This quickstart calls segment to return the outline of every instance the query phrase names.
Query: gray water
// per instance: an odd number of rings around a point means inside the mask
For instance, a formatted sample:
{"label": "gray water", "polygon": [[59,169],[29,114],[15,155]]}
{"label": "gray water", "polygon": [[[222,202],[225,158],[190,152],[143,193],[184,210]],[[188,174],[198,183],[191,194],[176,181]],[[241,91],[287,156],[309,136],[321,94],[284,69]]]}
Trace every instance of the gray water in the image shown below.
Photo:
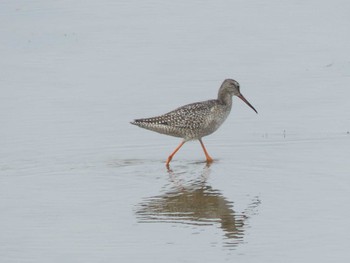
{"label": "gray water", "polygon": [[[349,95],[350,73],[349,1],[211,1],[83,1],[37,1],[1,1],[0,6],[1,21],[0,66],[0,262],[340,262],[349,262],[350,226],[350,169],[349,158],[350,140]],[[181,140],[140,129],[128,123],[135,118],[155,116],[192,102],[215,98],[220,84],[226,78],[233,78],[240,82],[242,92],[258,111],[258,115],[235,97],[231,116],[217,132],[202,139],[215,162],[209,166],[198,142],[187,142],[174,158],[168,171],[164,161]]]}

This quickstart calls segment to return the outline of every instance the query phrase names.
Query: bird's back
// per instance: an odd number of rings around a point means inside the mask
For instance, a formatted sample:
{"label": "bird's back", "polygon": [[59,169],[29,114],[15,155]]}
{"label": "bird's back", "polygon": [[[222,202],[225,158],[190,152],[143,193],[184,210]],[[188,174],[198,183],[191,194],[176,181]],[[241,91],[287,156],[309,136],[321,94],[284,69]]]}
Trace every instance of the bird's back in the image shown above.
{"label": "bird's back", "polygon": [[186,140],[197,139],[201,138],[214,132],[221,125],[228,115],[232,105],[223,105],[217,100],[209,100],[207,101],[199,102],[186,105],[160,116],[150,118],[138,119],[131,123],[140,127],[164,134],[183,138]]}

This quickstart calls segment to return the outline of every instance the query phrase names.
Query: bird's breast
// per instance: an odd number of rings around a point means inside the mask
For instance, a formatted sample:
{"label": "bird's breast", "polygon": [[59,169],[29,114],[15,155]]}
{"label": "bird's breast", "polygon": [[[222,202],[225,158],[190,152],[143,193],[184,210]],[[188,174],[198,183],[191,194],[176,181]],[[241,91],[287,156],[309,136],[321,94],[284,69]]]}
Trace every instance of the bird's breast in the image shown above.
{"label": "bird's breast", "polygon": [[200,138],[211,134],[217,130],[223,123],[227,118],[230,112],[231,108],[232,107],[227,107],[220,105],[216,105],[210,109],[210,111],[205,117],[202,124],[200,129],[198,129],[196,133],[193,137],[196,138]]}
{"label": "bird's breast", "polygon": [[211,124],[215,130],[214,131],[218,129],[223,123],[227,118],[230,112],[231,108],[231,107],[220,106],[216,106],[211,109],[211,113],[212,113],[210,117],[211,119]]}

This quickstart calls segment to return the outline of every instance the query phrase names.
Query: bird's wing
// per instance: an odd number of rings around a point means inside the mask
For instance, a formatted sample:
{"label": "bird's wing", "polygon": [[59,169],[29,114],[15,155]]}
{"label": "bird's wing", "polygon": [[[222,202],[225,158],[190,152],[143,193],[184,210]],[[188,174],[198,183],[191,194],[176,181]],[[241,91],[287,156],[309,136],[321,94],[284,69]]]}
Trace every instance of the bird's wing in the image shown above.
{"label": "bird's wing", "polygon": [[168,113],[161,116],[164,125],[168,125],[174,127],[186,129],[197,129],[202,127],[206,124],[206,120],[211,111],[212,108],[215,104],[213,100],[189,104],[178,108]]}

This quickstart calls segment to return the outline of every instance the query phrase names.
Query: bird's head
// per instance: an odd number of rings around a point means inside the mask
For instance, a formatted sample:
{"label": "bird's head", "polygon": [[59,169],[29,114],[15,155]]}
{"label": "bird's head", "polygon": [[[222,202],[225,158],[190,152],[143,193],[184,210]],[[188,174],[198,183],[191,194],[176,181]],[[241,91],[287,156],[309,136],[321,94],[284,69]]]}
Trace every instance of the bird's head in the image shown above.
{"label": "bird's head", "polygon": [[240,95],[240,86],[238,82],[232,79],[226,79],[222,84],[220,89],[222,92],[230,94],[231,96],[235,95],[236,96]]}
{"label": "bird's head", "polygon": [[238,82],[232,79],[226,79],[222,84],[219,90],[219,92],[218,99],[221,100],[225,101],[228,95],[231,99],[233,97],[231,96],[236,96],[240,98],[242,100],[251,108],[257,113],[258,113],[254,107],[250,104],[240,92],[240,86]]}

